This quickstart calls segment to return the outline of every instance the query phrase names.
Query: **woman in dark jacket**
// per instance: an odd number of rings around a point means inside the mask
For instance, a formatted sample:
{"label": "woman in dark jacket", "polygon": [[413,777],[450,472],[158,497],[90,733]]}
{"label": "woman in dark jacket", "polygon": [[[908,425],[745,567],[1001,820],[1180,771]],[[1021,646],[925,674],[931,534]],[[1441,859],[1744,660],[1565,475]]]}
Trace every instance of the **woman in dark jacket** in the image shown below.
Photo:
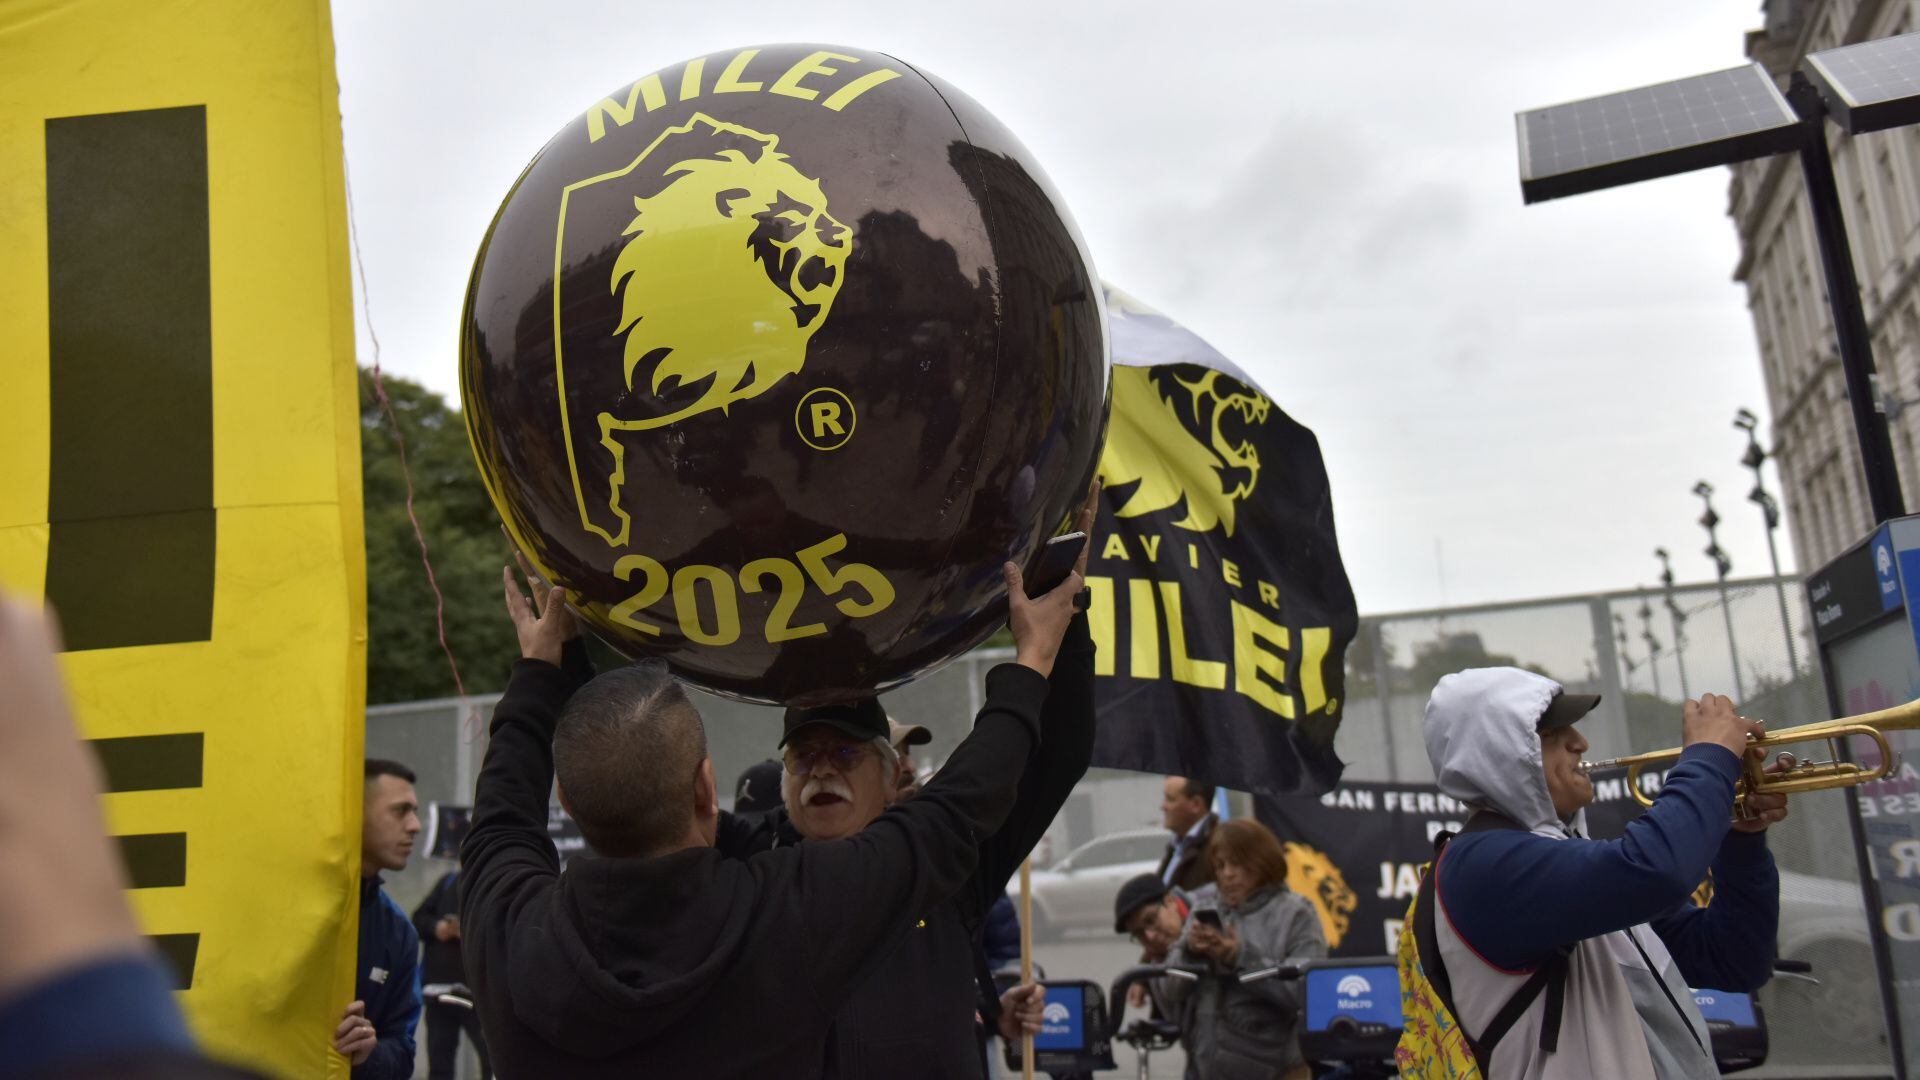
{"label": "woman in dark jacket", "polygon": [[1324,931],[1313,903],[1287,888],[1285,852],[1272,832],[1256,821],[1242,819],[1223,823],[1215,829],[1205,851],[1216,875],[1218,930],[1198,915],[1208,907],[1198,903],[1167,963],[1206,969],[1208,974],[1197,982],[1164,980],[1181,1020],[1189,1080],[1276,1080],[1304,1067],[1297,1040],[1302,999],[1301,980],[1270,978],[1242,984],[1239,976],[1288,961],[1324,957],[1327,953]]}

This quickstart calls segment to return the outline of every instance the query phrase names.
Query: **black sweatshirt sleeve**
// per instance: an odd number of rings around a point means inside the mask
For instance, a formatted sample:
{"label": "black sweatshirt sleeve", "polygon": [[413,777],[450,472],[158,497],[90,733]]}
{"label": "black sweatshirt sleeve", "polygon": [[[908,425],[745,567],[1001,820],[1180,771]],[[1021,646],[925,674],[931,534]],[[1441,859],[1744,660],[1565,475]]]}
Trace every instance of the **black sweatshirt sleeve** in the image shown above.
{"label": "black sweatshirt sleeve", "polygon": [[1090,765],[1095,733],[1093,647],[1087,615],[1082,611],[1072,619],[1051,674],[1040,720],[1044,736],[1022,775],[1015,803],[1004,825],[982,844],[979,866],[963,899],[968,919],[981,920],[1044,834]]}
{"label": "black sweatshirt sleeve", "polygon": [[491,738],[477,784],[471,829],[461,845],[460,910],[464,937],[479,934],[489,916],[507,911],[510,899],[527,886],[550,882],[559,875],[559,860],[547,831],[548,804],[553,782],[552,737],[559,713],[573,688],[565,671],[546,662],[524,659],[515,662],[507,691],[494,710],[490,727]]}
{"label": "black sweatshirt sleeve", "polygon": [[[1012,805],[1022,769],[1037,739],[1039,716],[1048,682],[1031,668],[1005,663],[990,671],[986,680],[987,699],[973,730],[919,795],[889,809],[860,833],[842,840],[801,844],[788,857],[795,861],[800,969],[820,1001],[839,1002],[882,942],[960,889],[975,869],[980,840],[999,829]],[[781,857],[779,850],[759,858]]]}

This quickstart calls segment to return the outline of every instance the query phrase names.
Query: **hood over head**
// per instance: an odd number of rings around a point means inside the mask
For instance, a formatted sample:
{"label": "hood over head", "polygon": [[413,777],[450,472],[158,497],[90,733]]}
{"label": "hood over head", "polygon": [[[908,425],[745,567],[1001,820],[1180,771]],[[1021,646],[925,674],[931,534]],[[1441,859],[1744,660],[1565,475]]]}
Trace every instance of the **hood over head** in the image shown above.
{"label": "hood over head", "polygon": [[588,857],[570,861],[560,884],[539,902],[552,905],[549,938],[513,952],[506,973],[517,1017],[545,1040],[588,1058],[617,1053],[677,1022],[700,1005],[707,989],[734,973],[757,895],[746,861],[725,859],[713,848],[695,848],[659,857],[623,859]]}
{"label": "hood over head", "polygon": [[1425,711],[1425,742],[1438,785],[1443,793],[1477,808],[1493,809],[1535,832],[1565,835],[1567,826],[1585,833],[1584,809],[1564,823],[1555,812],[1544,773],[1542,747],[1536,725],[1553,697],[1564,689],[1552,679],[1515,667],[1470,669],[1440,678]]}

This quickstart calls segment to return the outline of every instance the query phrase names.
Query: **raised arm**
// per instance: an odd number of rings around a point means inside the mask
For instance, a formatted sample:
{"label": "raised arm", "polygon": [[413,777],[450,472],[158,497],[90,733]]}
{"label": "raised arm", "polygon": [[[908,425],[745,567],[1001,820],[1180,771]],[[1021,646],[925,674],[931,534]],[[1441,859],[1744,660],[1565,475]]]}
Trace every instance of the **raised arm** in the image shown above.
{"label": "raised arm", "polygon": [[522,647],[522,659],[515,662],[506,693],[495,707],[490,727],[490,741],[476,787],[472,825],[461,847],[460,906],[463,923],[470,932],[476,923],[469,915],[477,899],[512,892],[531,882],[557,877],[560,864],[547,830],[549,796],[553,785],[552,737],[561,710],[575,686],[561,665],[570,641],[577,648],[578,627],[569,610],[535,577],[529,578],[535,594],[531,601],[521,593],[510,568],[503,568],[506,602]]}
{"label": "raised arm", "polygon": [[791,858],[801,923],[799,939],[810,954],[807,969],[822,1000],[839,1000],[870,961],[875,947],[962,887],[975,868],[981,840],[997,831],[1007,818],[1026,761],[1040,737],[1039,718],[1051,674],[1083,580],[1078,571],[1042,598],[1026,598],[1017,567],[1005,566],[1017,652],[1016,662],[995,667],[986,678],[987,700],[971,732],[920,794],[894,807],[855,836],[761,855],[769,867],[786,868]]}
{"label": "raised arm", "polygon": [[[981,918],[1003,892],[1011,878],[1038,843],[1090,765],[1095,737],[1094,682],[1094,650],[1087,613],[1082,609],[1071,618],[1049,678],[1049,688],[1041,714],[1041,728],[1046,734],[1023,773],[1013,808],[1003,826],[981,845],[980,863],[965,897],[971,917]],[[1096,518],[1101,485],[1095,482],[1077,519],[1076,530],[1087,535],[1073,571],[1084,578]]]}
{"label": "raised arm", "polygon": [[1727,834],[1740,758],[1721,745],[1699,744],[1688,747],[1668,775],[1656,803],[1614,840],[1557,839],[1516,832],[1485,832],[1450,843],[1440,857],[1437,884],[1441,905],[1461,936],[1487,960],[1507,970],[1526,970],[1559,946],[1649,922],[1685,899],[1703,878]]}

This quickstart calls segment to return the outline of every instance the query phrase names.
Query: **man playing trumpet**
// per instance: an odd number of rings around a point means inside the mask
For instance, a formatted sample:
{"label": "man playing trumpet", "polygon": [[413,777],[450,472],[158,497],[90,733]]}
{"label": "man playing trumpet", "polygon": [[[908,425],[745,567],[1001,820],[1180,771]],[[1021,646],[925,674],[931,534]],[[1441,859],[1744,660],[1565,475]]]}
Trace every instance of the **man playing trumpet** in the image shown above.
{"label": "man playing trumpet", "polygon": [[[1751,991],[1771,977],[1778,917],[1778,878],[1764,830],[1787,815],[1786,797],[1749,792],[1743,821],[1729,821],[1749,737],[1761,727],[1738,716],[1728,698],[1712,694],[1684,703],[1682,750],[1652,808],[1613,841],[1586,838],[1584,812],[1595,791],[1580,762],[1588,746],[1575,724],[1598,704],[1599,696],[1568,694],[1548,678],[1512,667],[1466,670],[1440,679],[1426,708],[1425,739],[1439,787],[1477,810],[1469,826],[1436,857],[1432,938],[1422,941],[1421,963],[1433,973],[1426,940],[1435,943],[1453,1014],[1486,1062],[1487,1080],[1590,1077],[1707,1080],[1718,1076],[1708,1032],[1688,987]],[[1689,896],[1711,870],[1715,889],[1710,907],[1694,907]]]}

